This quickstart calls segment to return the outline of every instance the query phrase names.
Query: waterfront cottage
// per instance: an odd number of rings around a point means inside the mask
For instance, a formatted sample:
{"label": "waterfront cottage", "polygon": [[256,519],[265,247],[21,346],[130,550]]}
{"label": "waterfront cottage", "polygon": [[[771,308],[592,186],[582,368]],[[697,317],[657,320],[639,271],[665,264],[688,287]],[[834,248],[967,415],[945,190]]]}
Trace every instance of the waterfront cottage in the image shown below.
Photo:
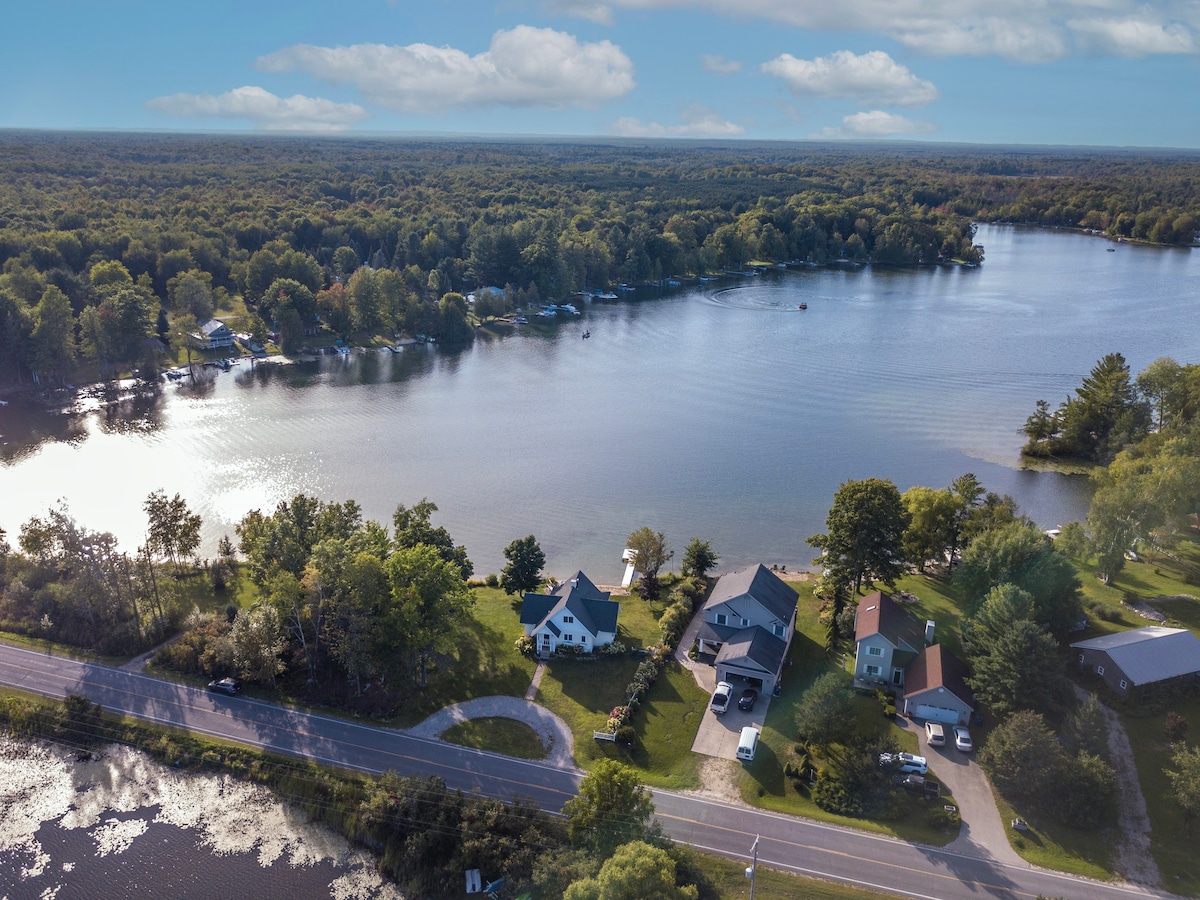
{"label": "waterfront cottage", "polygon": [[547,658],[561,647],[576,647],[587,653],[612,643],[616,637],[620,604],[612,600],[609,592],[600,590],[580,571],[570,579],[556,586],[547,594],[528,593],[523,598],[520,619],[525,635],[534,641],[536,655]]}
{"label": "waterfront cottage", "polygon": [[856,654],[854,678],[858,686],[877,687],[888,685],[901,688],[905,682],[905,669],[933,639],[933,621],[927,621],[924,625],[909,611],[884,592],[877,591],[860,599],[856,612],[855,625]]}
{"label": "waterfront cottage", "polygon": [[753,567],[724,575],[717,582],[702,612],[703,619],[698,636],[702,656],[711,656],[718,680],[747,686],[764,692],[773,691],[778,681],[795,628],[798,593],[760,563]]}
{"label": "waterfront cottage", "polygon": [[207,350],[227,348],[233,347],[236,339],[234,333],[222,322],[216,319],[211,319],[201,325],[199,332],[193,332],[189,336],[194,347],[201,350]]}

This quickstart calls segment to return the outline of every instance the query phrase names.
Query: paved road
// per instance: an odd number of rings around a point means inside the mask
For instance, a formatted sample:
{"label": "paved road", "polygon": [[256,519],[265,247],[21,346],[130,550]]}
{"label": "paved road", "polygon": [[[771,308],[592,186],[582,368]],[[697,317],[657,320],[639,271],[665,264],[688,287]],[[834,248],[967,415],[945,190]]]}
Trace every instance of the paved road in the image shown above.
{"label": "paved road", "polygon": [[[0,684],[58,698],[72,692],[84,694],[108,710],[317,761],[372,772],[392,771],[411,776],[440,775],[450,786],[501,797],[526,796],[546,810],[557,811],[577,789],[579,774],[538,763],[506,758],[401,733],[295,711],[240,697],[229,698],[127,672],[0,644]],[[723,855],[746,859],[755,834],[762,834],[759,862],[776,868],[848,882],[923,900],[980,900],[984,898],[1032,898],[1039,894],[1076,900],[1124,900],[1171,895],[1125,885],[1102,884],[1055,873],[1012,866],[794,818],[656,790],[654,798],[659,818],[674,839]]]}

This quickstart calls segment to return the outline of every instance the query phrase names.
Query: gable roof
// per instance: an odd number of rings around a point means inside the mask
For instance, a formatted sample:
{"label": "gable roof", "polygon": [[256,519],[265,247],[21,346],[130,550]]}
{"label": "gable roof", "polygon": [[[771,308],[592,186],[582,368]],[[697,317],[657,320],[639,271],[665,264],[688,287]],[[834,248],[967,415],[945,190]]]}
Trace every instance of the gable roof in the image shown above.
{"label": "gable roof", "polygon": [[223,335],[225,333],[231,333],[225,323],[215,319],[210,319],[201,325],[201,331],[204,335],[212,337],[216,333]]}
{"label": "gable roof", "polygon": [[798,593],[763,565],[758,565],[723,575],[717,582],[704,608],[709,609],[741,596],[749,595],[767,610],[771,615],[784,622],[790,622],[797,607]]}
{"label": "gable roof", "polygon": [[563,611],[573,615],[578,623],[587,630],[593,637],[603,632],[616,633],[620,603],[611,600],[609,592],[601,591],[580,571],[571,579],[557,586],[551,594],[526,594],[523,599],[520,617],[520,624],[533,626],[533,630],[538,630],[544,625],[557,637],[561,632],[550,619],[558,612]]}
{"label": "gable roof", "polygon": [[918,652],[925,647],[924,626],[912,613],[892,599],[890,595],[879,590],[862,598],[858,603],[855,622],[855,641],[860,641],[875,634],[880,634],[896,647]]}
{"label": "gable roof", "polygon": [[786,642],[759,626],[751,626],[737,631],[722,646],[716,657],[716,662],[727,664],[741,660],[747,660],[772,675],[778,675],[786,650]]}
{"label": "gable roof", "polygon": [[974,709],[974,698],[973,693],[965,681],[968,671],[964,663],[938,643],[924,648],[906,668],[904,690],[907,697],[924,691],[942,688],[952,693],[970,707]]}
{"label": "gable roof", "polygon": [[1109,657],[1136,686],[1194,673],[1200,673],[1200,640],[1191,632],[1185,629],[1150,626],[1144,628],[1110,634],[1070,644],[1072,648],[1096,650],[1106,653]]}

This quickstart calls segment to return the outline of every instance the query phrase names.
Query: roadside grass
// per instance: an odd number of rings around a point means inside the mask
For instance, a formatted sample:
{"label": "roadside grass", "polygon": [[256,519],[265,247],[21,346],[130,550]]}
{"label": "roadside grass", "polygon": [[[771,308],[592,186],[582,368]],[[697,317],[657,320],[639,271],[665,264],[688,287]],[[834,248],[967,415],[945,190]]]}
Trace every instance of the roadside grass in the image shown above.
{"label": "roadside grass", "polygon": [[10,645],[37,651],[52,655],[117,667],[129,661],[133,656],[112,657],[64,644],[49,642],[43,639],[10,632],[0,632],[0,642]]}
{"label": "roadside grass", "polygon": [[[795,759],[795,709],[803,694],[816,678],[832,667],[845,666],[846,656],[853,657],[853,648],[840,656],[842,663],[828,658],[824,650],[824,629],[818,620],[820,602],[813,597],[813,582],[800,582],[791,584],[800,594],[796,631],[791,650],[791,665],[785,669],[780,697],[772,699],[762,731],[758,752],[753,763],[743,769],[740,786],[743,799],[753,806],[872,832],[894,835],[902,839],[938,846],[946,844],[957,835],[957,828],[950,832],[927,825],[924,813],[928,807],[923,800],[914,797],[902,820],[886,822],[844,817],[827,812],[813,803],[807,785],[784,776],[784,766]],[[857,698],[856,713],[860,732],[887,734],[894,738],[903,751],[914,752],[918,749],[917,737],[885,717],[879,703],[874,697],[862,695]],[[953,803],[952,797],[945,793],[943,803]]]}
{"label": "roadside grass", "polygon": [[452,727],[442,734],[441,739],[461,746],[493,752],[519,758],[537,760],[545,758],[547,750],[539,735],[528,725],[509,718],[495,717],[485,717],[462,722]]}
{"label": "roadside grass", "polygon": [[1132,747],[1139,779],[1146,802],[1151,825],[1151,853],[1162,874],[1164,887],[1169,891],[1190,896],[1200,896],[1200,867],[1197,863],[1197,848],[1200,844],[1200,821],[1189,819],[1175,799],[1166,771],[1171,765],[1171,750],[1163,732],[1167,710],[1182,714],[1191,725],[1191,742],[1195,743],[1200,726],[1200,699],[1193,693],[1188,696],[1173,700],[1160,711],[1148,716],[1131,716],[1122,712],[1122,719]]}
{"label": "roadside grass", "polygon": [[[1022,858],[1036,866],[1102,880],[1113,879],[1111,848],[1118,838],[1114,814],[1103,827],[1087,831],[1070,828],[1041,817],[1017,810],[1006,800],[993,791],[1000,817],[1011,845]],[[1025,832],[1018,832],[1011,828],[1011,822],[1018,817],[1024,819],[1029,827]]]}
{"label": "roadside grass", "polygon": [[531,682],[536,663],[520,654],[515,648],[515,642],[520,635],[519,602],[499,589],[482,587],[474,589],[476,604],[471,618],[458,637],[451,662],[431,672],[426,690],[414,689],[398,711],[393,724],[410,728],[431,714],[452,704],[480,697],[497,695],[523,697]]}
{"label": "roadside grass", "polygon": [[[850,900],[883,900],[897,896],[855,887],[791,874],[760,864],[755,871],[755,900]],[[750,863],[749,847],[746,860],[734,860],[698,852],[692,853],[699,867],[709,879],[709,884],[720,900],[741,900],[750,896],[750,881],[745,875],[745,869]]]}

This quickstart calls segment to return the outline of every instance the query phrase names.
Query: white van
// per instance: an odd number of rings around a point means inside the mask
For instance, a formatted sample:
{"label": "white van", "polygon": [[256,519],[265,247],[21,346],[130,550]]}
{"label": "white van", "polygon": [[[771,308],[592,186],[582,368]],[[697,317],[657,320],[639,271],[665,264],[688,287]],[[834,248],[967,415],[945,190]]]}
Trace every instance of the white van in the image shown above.
{"label": "white van", "polygon": [[741,731],[737,752],[737,758],[745,762],[749,762],[754,760],[760,735],[760,730],[751,726],[746,726]]}

